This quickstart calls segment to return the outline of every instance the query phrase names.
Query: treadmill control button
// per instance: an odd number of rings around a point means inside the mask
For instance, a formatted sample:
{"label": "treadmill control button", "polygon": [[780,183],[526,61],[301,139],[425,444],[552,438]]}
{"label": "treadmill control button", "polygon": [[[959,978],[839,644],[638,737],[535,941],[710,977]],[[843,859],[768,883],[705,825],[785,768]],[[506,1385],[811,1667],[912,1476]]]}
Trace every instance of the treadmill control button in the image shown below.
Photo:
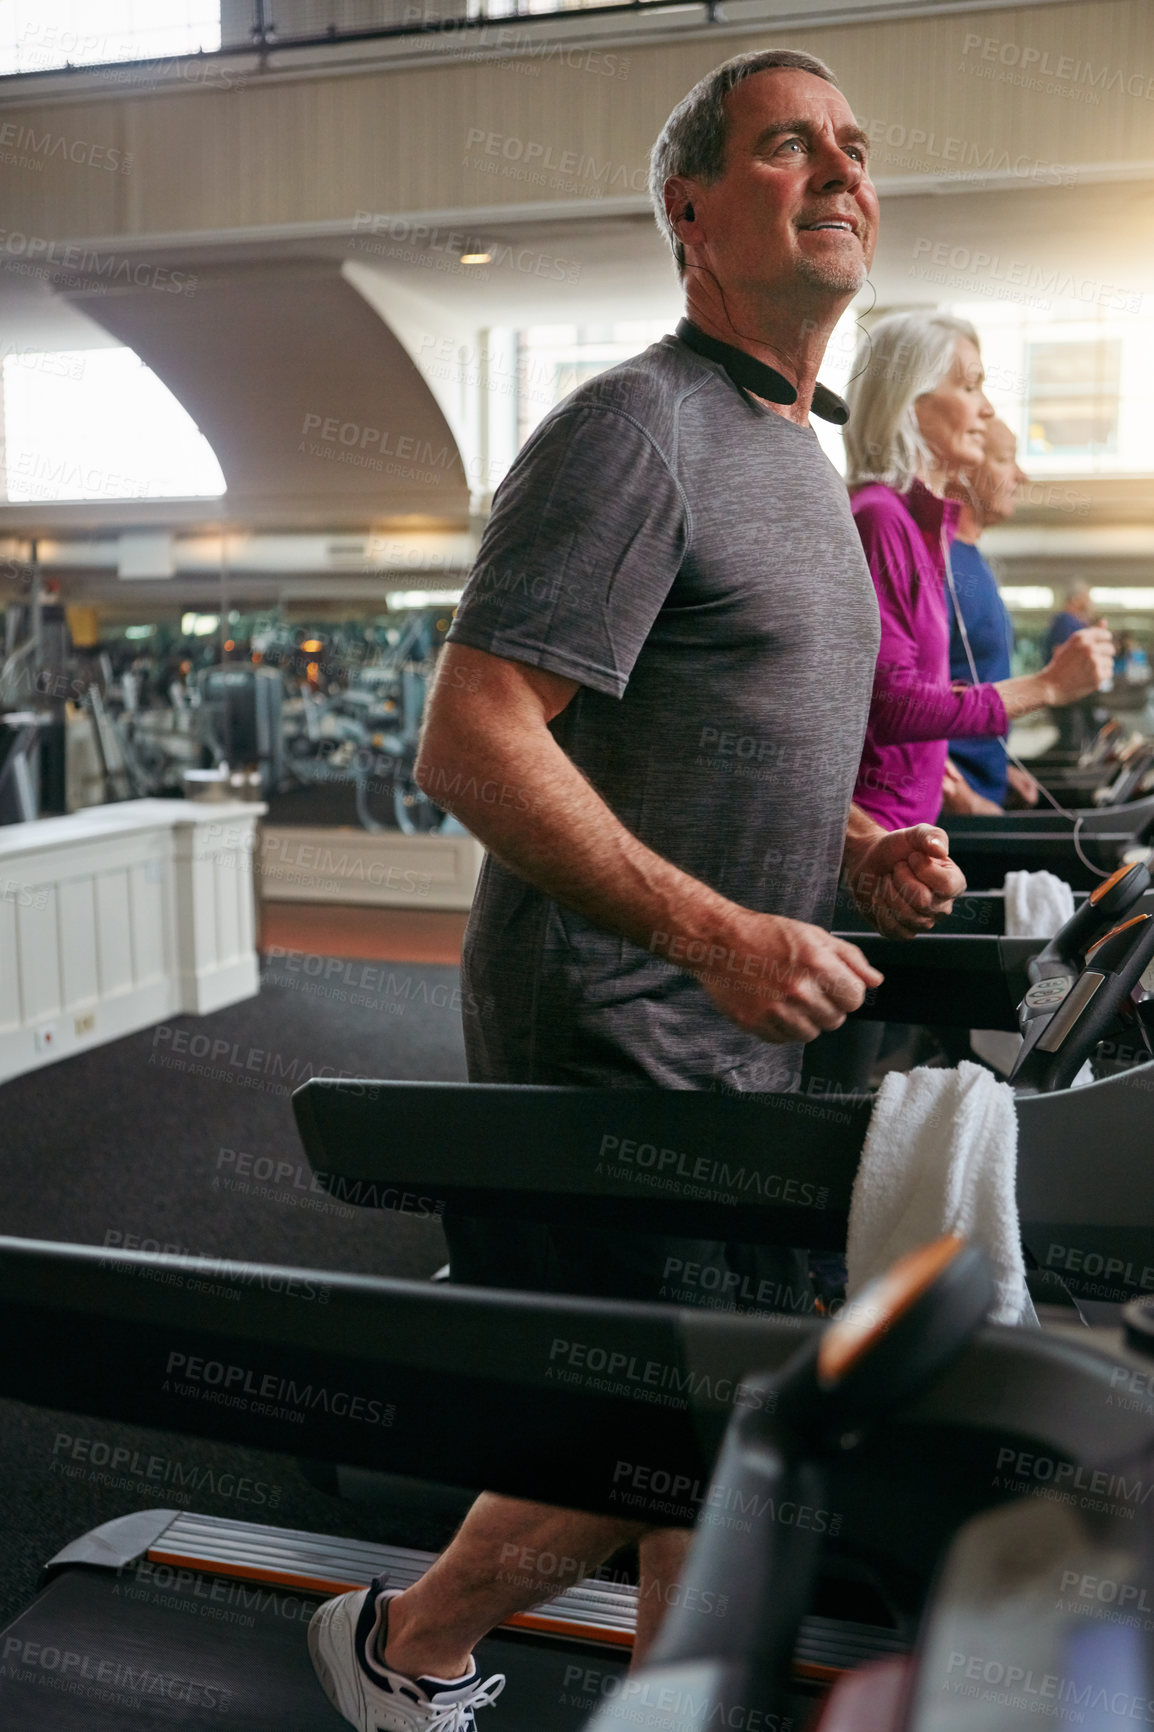
{"label": "treadmill control button", "polygon": [[1091,1001],[1105,980],[1105,975],[1088,969],[1082,974],[1037,1044],[1039,1050],[1052,1053],[1057,1051],[1080,1014]]}
{"label": "treadmill control button", "polygon": [[1029,988],[1025,998],[1025,1005],[1034,1010],[1054,1009],[1064,1000],[1073,983],[1071,977],[1063,975],[1056,975],[1038,981]]}

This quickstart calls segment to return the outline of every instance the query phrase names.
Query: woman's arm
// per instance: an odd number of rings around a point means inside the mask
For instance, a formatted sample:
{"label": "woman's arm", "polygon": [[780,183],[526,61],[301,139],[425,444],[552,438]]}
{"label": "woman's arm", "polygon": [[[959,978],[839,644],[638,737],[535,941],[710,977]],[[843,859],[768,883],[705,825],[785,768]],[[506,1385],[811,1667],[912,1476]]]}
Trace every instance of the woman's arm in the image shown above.
{"label": "woman's arm", "polygon": [[1001,696],[1008,717],[1013,718],[1043,706],[1060,707],[1092,694],[1110,677],[1113,665],[1113,641],[1111,633],[1104,628],[1094,627],[1079,631],[1062,643],[1046,666],[1036,675],[1021,676],[998,682],[994,688]]}
{"label": "woman's arm", "polygon": [[1093,693],[1112,671],[1112,638],[1100,627],[1080,631],[1063,644],[1041,672],[972,687],[927,678],[920,668],[921,647],[914,606],[914,531],[884,512],[867,510],[858,515],[858,527],[875,586],[881,618],[881,637],[869,719],[870,736],[881,746],[954,738],[1004,736],[1012,719],[1042,707],[1063,705]]}

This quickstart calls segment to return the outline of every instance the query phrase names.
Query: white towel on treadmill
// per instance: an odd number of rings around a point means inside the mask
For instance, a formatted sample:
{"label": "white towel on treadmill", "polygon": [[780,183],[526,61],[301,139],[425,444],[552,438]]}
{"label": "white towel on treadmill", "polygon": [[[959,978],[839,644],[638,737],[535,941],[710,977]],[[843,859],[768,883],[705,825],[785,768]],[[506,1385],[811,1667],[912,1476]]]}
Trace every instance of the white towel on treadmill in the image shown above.
{"label": "white towel on treadmill", "polygon": [[1012,871],[1005,874],[1004,885],[1004,927],[1007,936],[1050,939],[1074,914],[1074,899],[1071,887],[1064,881],[1048,871]]}
{"label": "white towel on treadmill", "polygon": [[1017,1121],[1012,1090],[981,1066],[965,1060],[954,1069],[923,1068],[888,1075],[877,1095],[852,1194],[847,1247],[848,1291],[851,1300],[873,1278],[910,1250],[950,1232],[979,1243],[990,1259],[998,1293],[989,1319],[993,1322],[1038,1324],[1026,1285],[1016,1197]]}

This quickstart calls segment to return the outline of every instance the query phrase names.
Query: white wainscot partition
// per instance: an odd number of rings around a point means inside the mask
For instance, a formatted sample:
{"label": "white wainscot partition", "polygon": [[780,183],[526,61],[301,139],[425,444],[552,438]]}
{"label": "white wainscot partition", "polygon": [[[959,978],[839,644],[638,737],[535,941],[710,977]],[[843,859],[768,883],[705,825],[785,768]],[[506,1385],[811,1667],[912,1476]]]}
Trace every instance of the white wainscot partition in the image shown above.
{"label": "white wainscot partition", "polygon": [[72,815],[0,827],[0,1081],[183,1013],[204,1014],[252,996],[259,991],[253,875],[257,820],[267,808],[256,804],[214,804],[154,799],[90,808]]}

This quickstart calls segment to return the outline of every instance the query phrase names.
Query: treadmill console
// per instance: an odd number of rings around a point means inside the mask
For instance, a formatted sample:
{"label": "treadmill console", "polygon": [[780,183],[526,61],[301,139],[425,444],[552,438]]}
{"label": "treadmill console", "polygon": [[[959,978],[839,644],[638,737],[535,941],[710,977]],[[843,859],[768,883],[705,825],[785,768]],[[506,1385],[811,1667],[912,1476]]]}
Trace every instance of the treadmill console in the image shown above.
{"label": "treadmill console", "polygon": [[1102,1040],[1137,1023],[1138,1037],[1150,1051],[1146,1030],[1136,1011],[1145,996],[1154,960],[1154,915],[1139,914],[1121,922],[1086,950],[1084,966],[1076,973],[1073,964],[1052,956],[1046,974],[1032,983],[1018,1012],[1024,1042],[1008,1081],[1022,1093],[1042,1093],[1068,1087]]}

